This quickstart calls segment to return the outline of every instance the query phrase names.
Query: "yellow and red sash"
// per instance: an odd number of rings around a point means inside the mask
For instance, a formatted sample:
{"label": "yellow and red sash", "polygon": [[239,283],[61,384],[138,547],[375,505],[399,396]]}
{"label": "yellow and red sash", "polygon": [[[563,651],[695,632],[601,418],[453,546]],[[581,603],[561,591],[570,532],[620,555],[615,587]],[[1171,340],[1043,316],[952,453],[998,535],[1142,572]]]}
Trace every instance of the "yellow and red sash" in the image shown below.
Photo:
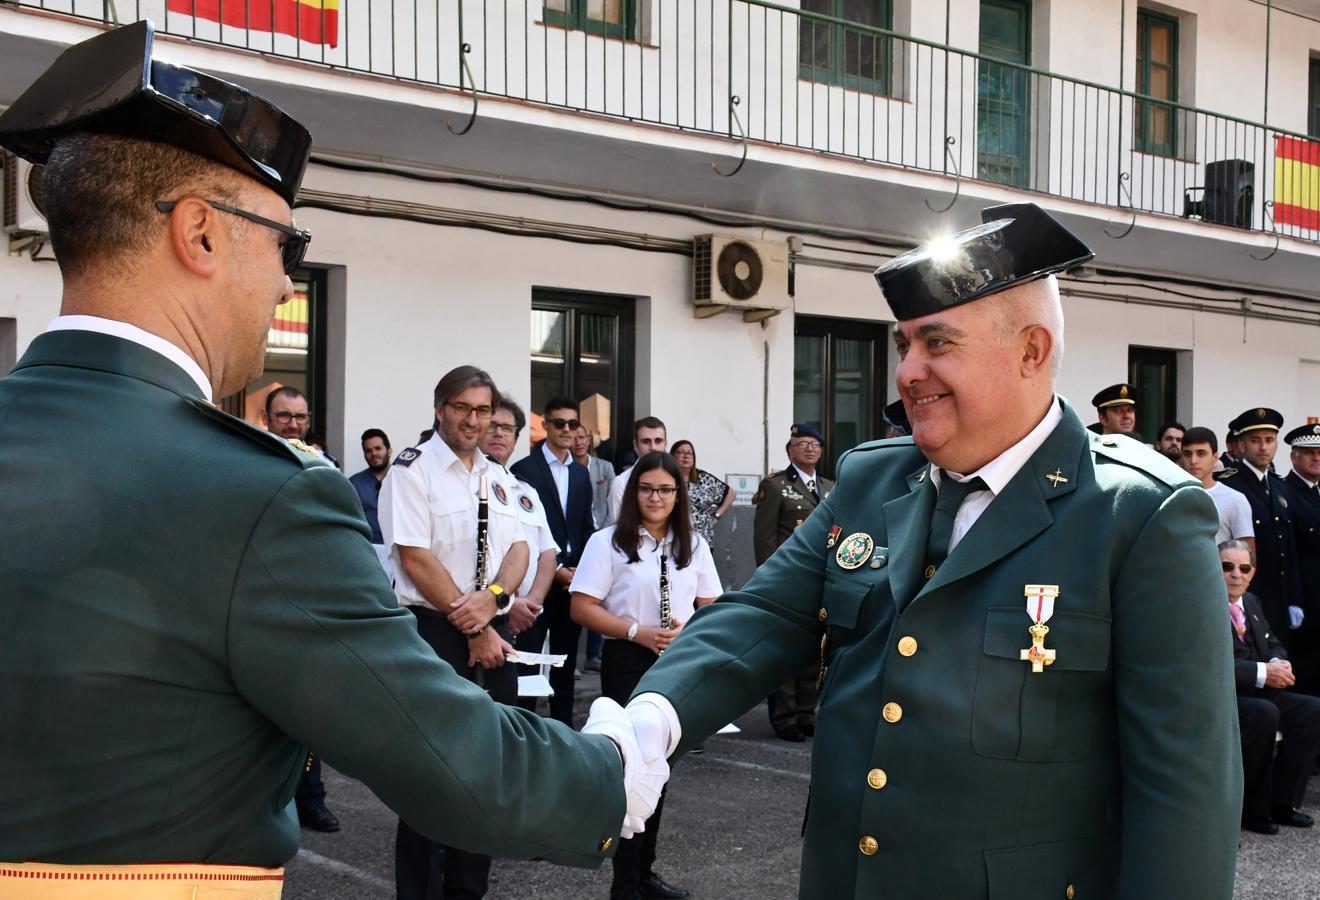
{"label": "yellow and red sash", "polygon": [[27,862],[23,863],[0,863],[0,896],[6,900],[280,900],[284,877],[284,869],[221,865],[186,864],[118,865],[57,865]]}

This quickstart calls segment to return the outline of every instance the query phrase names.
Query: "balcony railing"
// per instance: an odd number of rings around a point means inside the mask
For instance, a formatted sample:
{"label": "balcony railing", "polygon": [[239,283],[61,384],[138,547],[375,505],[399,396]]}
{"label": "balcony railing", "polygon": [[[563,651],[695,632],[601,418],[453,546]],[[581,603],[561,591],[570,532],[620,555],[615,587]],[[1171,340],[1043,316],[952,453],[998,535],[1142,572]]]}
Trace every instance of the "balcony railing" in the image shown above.
{"label": "balcony railing", "polygon": [[163,32],[331,67],[658,125],[839,155],[876,163],[993,182],[1069,199],[1171,216],[1193,215],[1218,224],[1320,241],[1320,144],[1300,135],[1235,117],[1159,100],[908,36],[758,0],[286,0],[106,0],[18,0],[18,5],[105,21],[150,17]]}

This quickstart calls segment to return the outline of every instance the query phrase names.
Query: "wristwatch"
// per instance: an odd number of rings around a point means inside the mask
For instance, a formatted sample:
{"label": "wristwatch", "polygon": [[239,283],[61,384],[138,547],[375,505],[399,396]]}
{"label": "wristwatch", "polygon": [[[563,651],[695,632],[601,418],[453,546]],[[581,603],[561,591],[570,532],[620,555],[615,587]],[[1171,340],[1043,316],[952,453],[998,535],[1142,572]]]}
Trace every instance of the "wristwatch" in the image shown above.
{"label": "wristwatch", "polygon": [[497,601],[497,606],[496,617],[507,616],[511,609],[515,601],[515,596],[506,593],[498,584],[492,583],[486,589],[494,595]]}
{"label": "wristwatch", "polygon": [[639,623],[635,621],[630,624],[625,636],[629,642],[635,641],[636,636],[639,629]]}

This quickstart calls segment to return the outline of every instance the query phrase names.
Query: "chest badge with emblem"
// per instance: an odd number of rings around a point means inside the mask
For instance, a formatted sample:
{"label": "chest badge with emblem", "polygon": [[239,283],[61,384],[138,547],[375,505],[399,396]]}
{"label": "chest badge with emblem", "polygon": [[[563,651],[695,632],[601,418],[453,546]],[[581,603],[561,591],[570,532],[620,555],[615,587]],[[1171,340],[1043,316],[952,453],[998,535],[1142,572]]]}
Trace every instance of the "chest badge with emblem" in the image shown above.
{"label": "chest badge with emblem", "polygon": [[874,547],[874,541],[867,533],[858,532],[850,535],[840,544],[836,553],[836,560],[841,569],[853,570],[862,566],[870,556]]}
{"label": "chest badge with emblem", "polygon": [[833,549],[835,546],[842,530],[840,526],[835,525],[830,529],[826,543],[827,549]]}
{"label": "chest badge with emblem", "polygon": [[1030,662],[1034,674],[1042,673],[1045,667],[1053,664],[1057,656],[1056,649],[1044,648],[1044,641],[1050,630],[1045,623],[1051,618],[1054,610],[1054,603],[1060,592],[1058,585],[1027,584],[1024,589],[1027,612],[1033,623],[1028,629],[1032,639],[1032,646],[1020,650],[1020,660]]}
{"label": "chest badge with emblem", "polygon": [[522,495],[519,499],[520,506],[527,512],[530,513],[534,511],[534,505],[531,499],[527,495]]}
{"label": "chest badge with emblem", "polygon": [[793,486],[787,486],[782,490],[781,495],[783,497],[790,500],[800,500],[805,499],[803,494],[799,493]]}
{"label": "chest badge with emblem", "polygon": [[498,500],[504,505],[508,504],[507,494],[502,485],[497,483],[493,485],[493,492]]}

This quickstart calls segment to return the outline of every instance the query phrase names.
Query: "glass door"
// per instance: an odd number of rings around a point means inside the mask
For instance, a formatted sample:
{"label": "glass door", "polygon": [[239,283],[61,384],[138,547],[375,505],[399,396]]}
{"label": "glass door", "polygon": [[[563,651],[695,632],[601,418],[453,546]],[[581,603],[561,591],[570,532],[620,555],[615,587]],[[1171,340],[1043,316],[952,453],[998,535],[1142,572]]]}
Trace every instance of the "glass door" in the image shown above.
{"label": "glass door", "polygon": [[[1021,187],[1027,186],[1029,159],[1029,132],[1030,86],[1028,73],[1016,67],[983,60],[978,66],[977,154],[978,178]],[[981,0],[979,52],[995,59],[1022,65],[1030,65],[1030,3],[1025,0]]]}
{"label": "glass door", "polygon": [[887,369],[885,355],[885,326],[875,323],[817,317],[797,316],[795,324],[794,390],[794,422],[808,424],[820,430],[825,440],[820,467],[823,476],[834,478],[836,460],[844,452],[860,443],[879,437],[884,391],[877,381]]}

